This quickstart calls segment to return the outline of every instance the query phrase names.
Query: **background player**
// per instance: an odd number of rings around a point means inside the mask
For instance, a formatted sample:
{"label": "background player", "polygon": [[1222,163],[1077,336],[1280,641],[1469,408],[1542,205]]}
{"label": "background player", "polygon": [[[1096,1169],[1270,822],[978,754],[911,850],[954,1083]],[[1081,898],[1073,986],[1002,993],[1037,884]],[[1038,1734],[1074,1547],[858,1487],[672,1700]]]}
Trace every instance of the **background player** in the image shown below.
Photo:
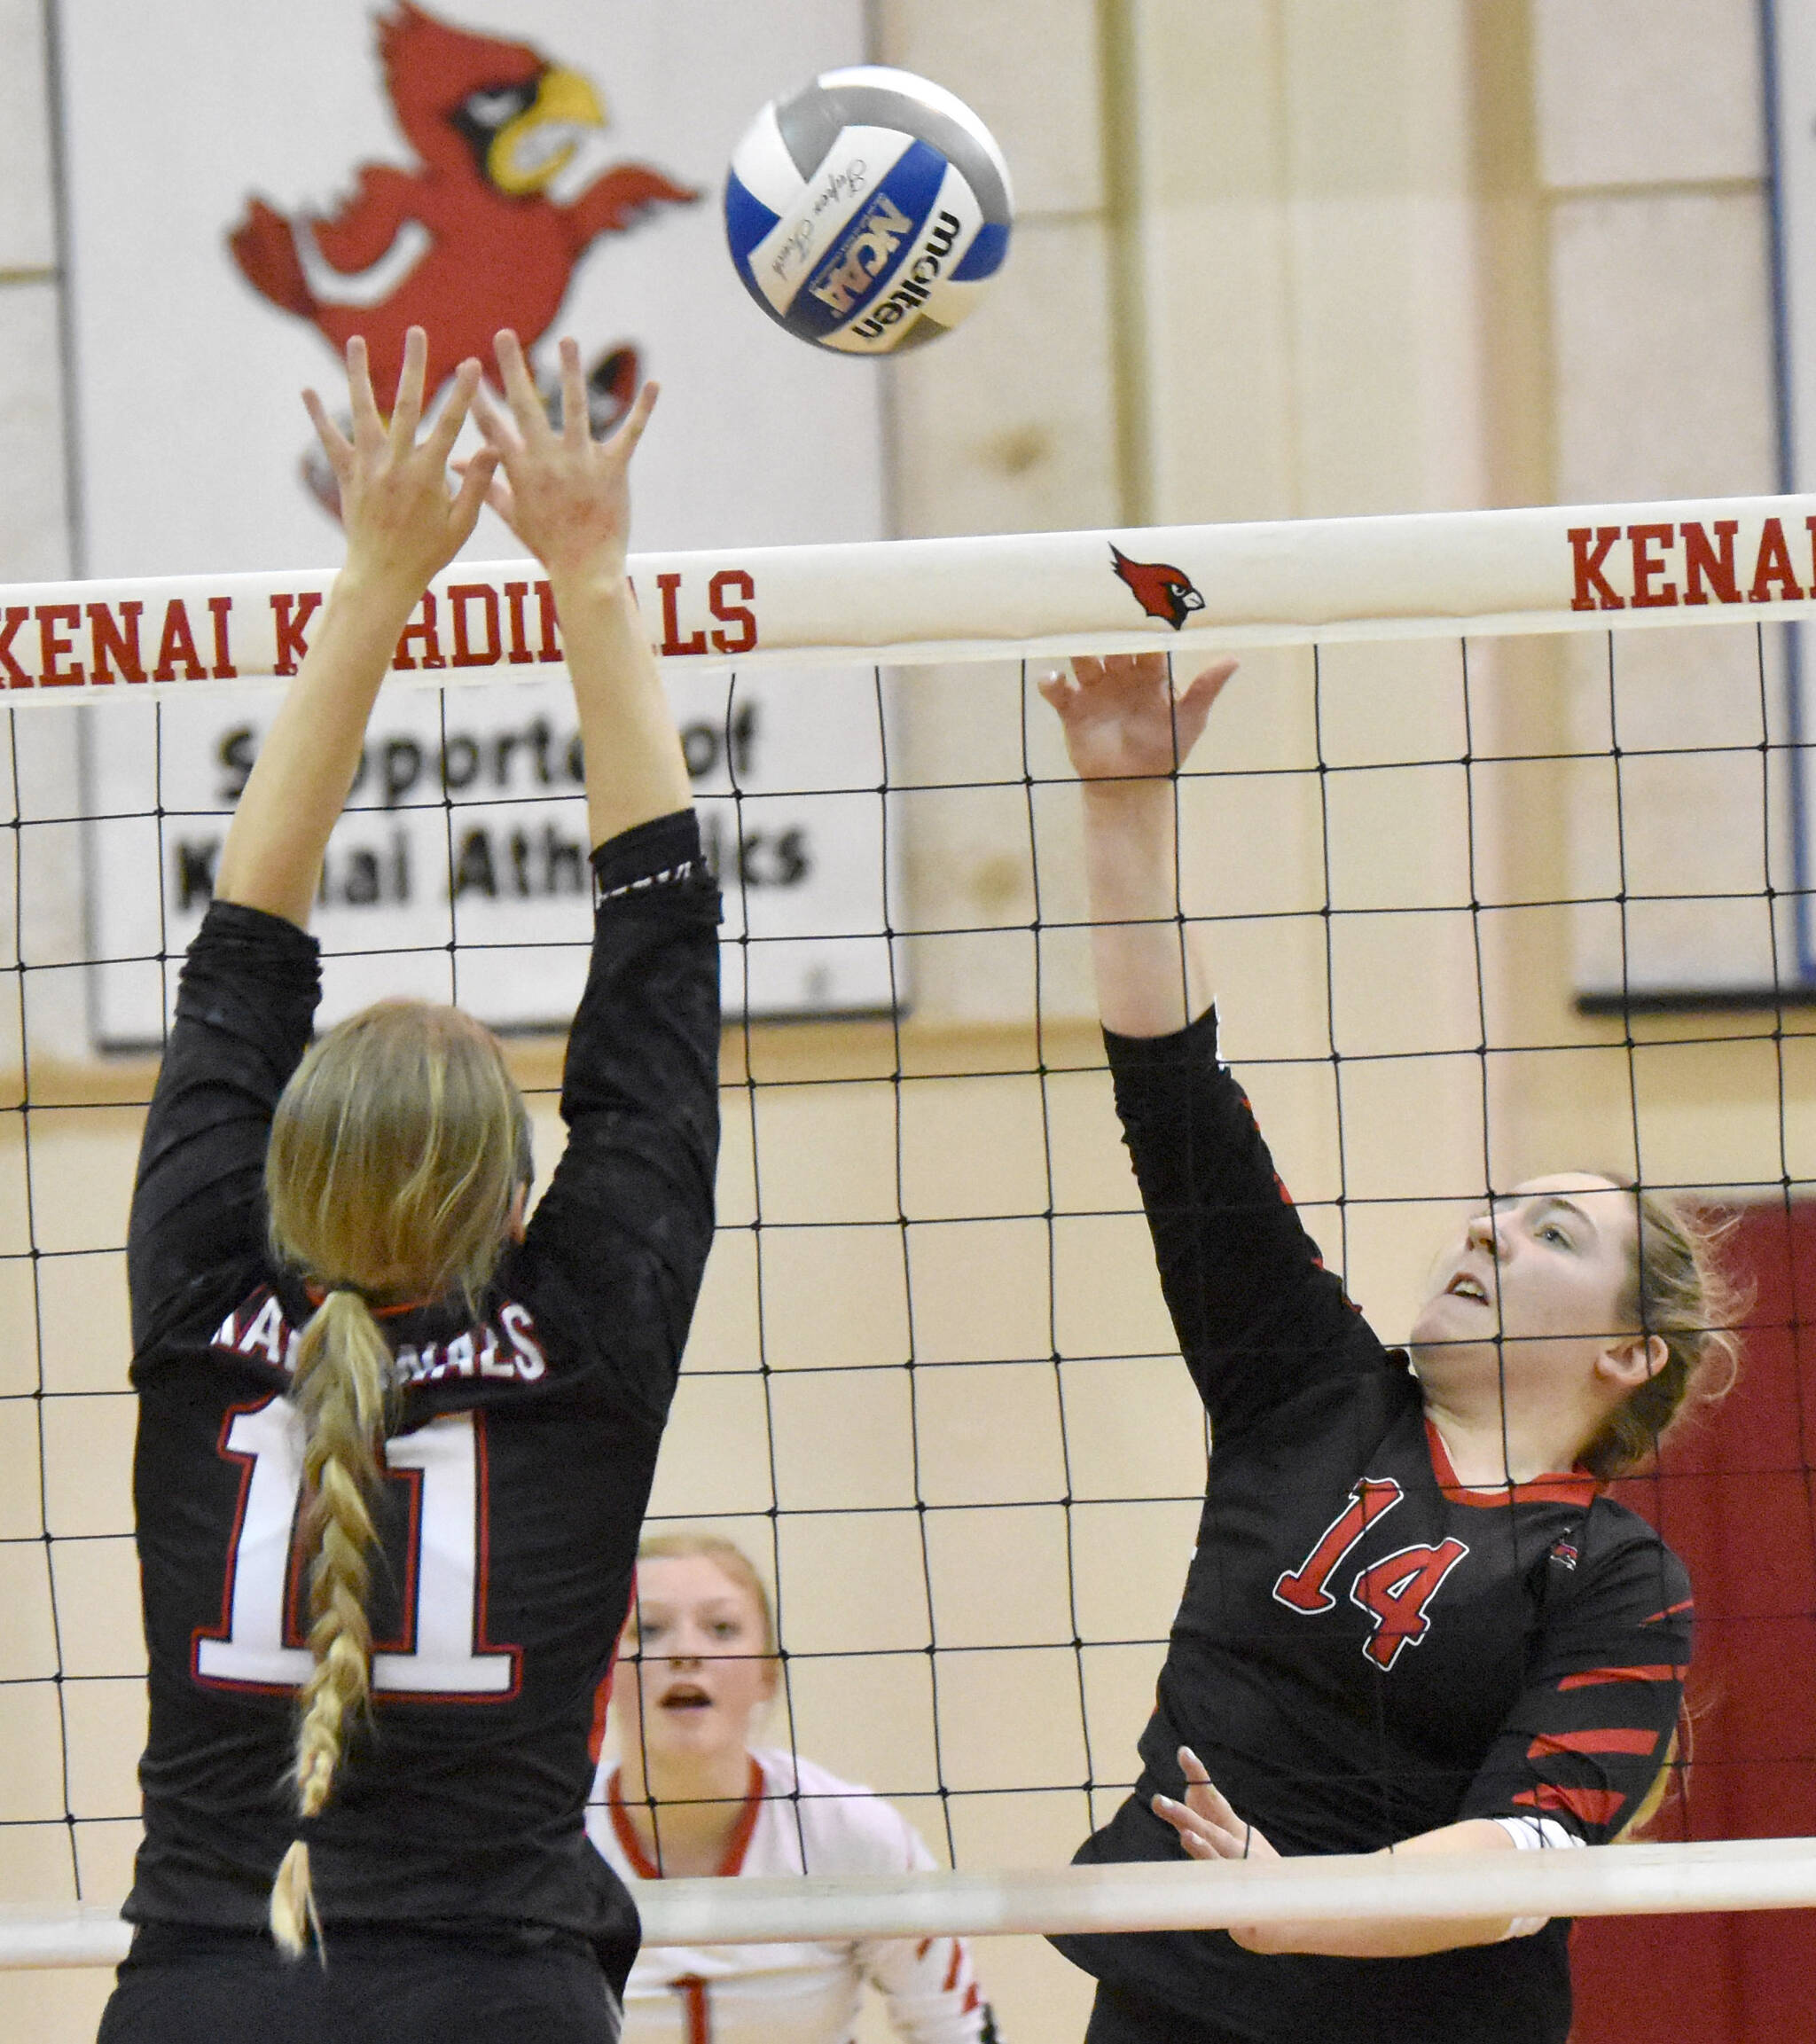
{"label": "background player", "polygon": [[[603,1854],[626,1880],[691,1876],[859,1876],[929,1868],[935,1864],[916,1833],[886,1800],[787,1751],[753,1746],[753,1733],[779,1687],[776,1633],[768,1593],[750,1560],[731,1541],[703,1534],[647,1539],[639,1551],[634,1611],[627,1625],[612,1714],[621,1755],[588,1815],[589,1831]],[[866,1979],[886,1997],[895,2032],[909,2044],[988,2044],[996,2033],[962,1939],[643,1949],[625,1992],[625,2036],[639,2044],[847,2044]]]}
{"label": "background player", "polygon": [[[1174,769],[1191,749],[1234,662],[1218,662],[1176,697],[1163,657],[1076,662],[1045,683],[1083,785],[1096,975],[1115,1091],[1181,1351],[1209,1412],[1214,1442],[1201,1534],[1147,1732],[1137,1792],[1078,1854],[1094,1861],[1394,1850],[1421,1854],[1605,1843],[1632,1825],[1667,1765],[1690,1648],[1690,1594],[1683,1569],[1643,1520],[1599,1494],[1599,1482],[1642,1459],[1731,1339],[1705,1331],[1728,1317],[1700,1241],[1674,1212],[1598,1176],[1571,1172],[1522,1186],[1472,1221],[1444,1255],[1405,1353],[1384,1349],[1322,1264],[1278,1179],[1241,1088],[1219,1062],[1199,934],[1178,917]],[[1090,2040],[1530,2040],[1562,2044],[1570,2024],[1566,1923],[1496,1921],[1260,1926],[1248,1931],[1057,1939],[1099,1982]]]}
{"label": "background player", "polygon": [[[591,1707],[627,1604],[638,1526],[712,1229],[718,1041],[716,894],[703,867],[685,769],[626,577],[629,461],[651,413],[650,388],[610,442],[591,442],[575,349],[562,346],[566,427],[550,430],[513,336],[497,343],[510,416],[478,399],[489,445],[450,498],[445,463],[480,377],[468,361],[439,420],[419,446],[426,341],[414,331],[388,427],[379,414],[359,342],[349,345],[350,442],[307,400],[343,493],[348,558],[239,805],[220,862],[217,897],[191,949],[142,1151],[129,1246],[139,1428],[135,1483],[152,1696],[131,1950],[100,2030],[107,2044],[195,2038],[604,2042],[618,2031],[614,1993],[636,1949],[636,1915],[583,1834]],[[583,732],[598,907],[590,973],[569,1040],[562,1100],[568,1146],[527,1227],[528,1121],[495,1039],[456,1009],[380,1003],[306,1048],[318,993],[317,949],[304,929],[390,654],[427,582],[466,538],[488,489],[552,581]],[[312,1933],[333,1964],[296,1959]]]}

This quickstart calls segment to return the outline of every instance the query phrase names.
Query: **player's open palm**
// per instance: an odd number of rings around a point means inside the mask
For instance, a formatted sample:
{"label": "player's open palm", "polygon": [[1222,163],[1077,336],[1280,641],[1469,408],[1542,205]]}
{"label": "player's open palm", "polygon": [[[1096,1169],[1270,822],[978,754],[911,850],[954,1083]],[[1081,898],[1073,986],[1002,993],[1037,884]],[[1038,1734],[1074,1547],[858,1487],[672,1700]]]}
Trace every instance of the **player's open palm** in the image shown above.
{"label": "player's open palm", "polygon": [[315,390],[304,390],[303,399],[338,482],[349,568],[408,589],[411,598],[450,560],[472,533],[497,460],[489,450],[474,460],[456,492],[448,484],[449,458],[479,384],[481,370],[476,359],[461,363],[441,412],[419,442],[428,345],[422,328],[411,328],[390,419],[382,416],[371,382],[365,342],[356,335],[348,344],[346,358],[352,438],[341,433]]}
{"label": "player's open palm", "polygon": [[1082,779],[1137,779],[1168,775],[1185,761],[1202,732],[1212,704],[1238,664],[1229,656],[1215,661],[1177,692],[1166,655],[1157,653],[1073,660],[1070,673],[1052,672],[1039,683],[1041,693],[1061,717],[1071,764]]}
{"label": "player's open palm", "polygon": [[[1208,1861],[1277,1859],[1280,1855],[1260,1831],[1242,1819],[1212,1782],[1200,1758],[1187,1747],[1179,1748],[1178,1758],[1187,1792],[1184,1802],[1159,1795],[1152,1798],[1155,1813],[1176,1829],[1183,1850],[1193,1859]],[[1236,1942],[1257,1953],[1292,1948],[1290,1925],[1233,1926],[1230,1933]]]}
{"label": "player's open palm", "polygon": [[565,338],[559,346],[564,422],[559,433],[550,425],[517,337],[508,330],[497,335],[495,348],[506,409],[501,410],[482,389],[474,403],[476,419],[504,473],[491,483],[488,500],[556,579],[594,575],[615,577],[623,572],[630,533],[629,468],[658,395],[656,384],[645,382],[619,428],[602,442],[592,438],[577,343]]}

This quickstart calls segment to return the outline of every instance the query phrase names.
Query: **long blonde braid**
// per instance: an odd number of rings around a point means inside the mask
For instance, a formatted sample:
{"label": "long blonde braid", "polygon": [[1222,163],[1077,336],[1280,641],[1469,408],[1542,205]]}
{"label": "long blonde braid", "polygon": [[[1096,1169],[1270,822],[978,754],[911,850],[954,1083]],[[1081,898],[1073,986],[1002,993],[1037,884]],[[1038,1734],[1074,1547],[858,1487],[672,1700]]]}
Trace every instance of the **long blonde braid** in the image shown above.
{"label": "long blonde braid", "polygon": [[[372,1638],[366,1603],[391,1377],[391,1353],[368,1301],[475,1300],[496,1268],[516,1194],[530,1177],[528,1118],[495,1037],[457,1009],[394,1000],[361,1011],[313,1045],[290,1081],[275,1113],[264,1173],[273,1249],[325,1292],[299,1339],[292,1396],[304,1422],[302,1540],[310,1558],[309,1593],[312,1672],[301,1690],[293,1775],[299,1816],[307,1823],[326,1805],[356,1719],[370,1703]],[[306,1839],[297,1837],[283,1856],[271,1891],[269,1922],[275,1942],[294,1957],[321,1934]]]}
{"label": "long blonde braid", "polygon": [[[350,1719],[366,1707],[370,1696],[372,1628],[364,1604],[371,1576],[367,1555],[378,1539],[372,1511],[382,1477],[378,1449],[382,1438],[390,1358],[388,1348],[364,1300],[352,1290],[330,1291],[300,1337],[293,1394],[305,1424],[303,1541],[315,1551],[309,1580],[309,1646],[316,1664],[300,1694],[301,1716],[293,1770],[299,1814],[307,1821],[325,1807],[340,1760]],[[301,1956],[310,1933],[320,1938],[307,1841],[297,1838],[281,1861],[270,1895],[270,1921],[274,1940],[290,1956]]]}

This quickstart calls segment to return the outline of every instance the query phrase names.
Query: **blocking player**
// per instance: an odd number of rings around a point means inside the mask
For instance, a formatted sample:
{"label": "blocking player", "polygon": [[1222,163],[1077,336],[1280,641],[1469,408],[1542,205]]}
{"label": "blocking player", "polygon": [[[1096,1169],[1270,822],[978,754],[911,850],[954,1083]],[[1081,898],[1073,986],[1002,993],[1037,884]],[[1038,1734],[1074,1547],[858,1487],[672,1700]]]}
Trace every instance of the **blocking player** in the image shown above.
{"label": "blocking player", "polygon": [[[1601,1481],[1633,1466],[1734,1353],[1721,1286],[1694,1223],[1593,1173],[1564,1172],[1520,1186],[1472,1219],[1443,1255],[1406,1351],[1386,1349],[1325,1268],[1279,1181],[1241,1086],[1219,1061],[1199,934],[1178,918],[1174,776],[1235,664],[1211,665],[1177,696],[1162,656],[1076,662],[1044,684],[1082,783],[1096,975],[1115,1088],[1181,1352],[1207,1406],[1214,1437],[1202,1527],[1130,1799],[1077,1855],[1087,1862],[1342,1853],[1570,1850],[1616,1840],[1643,1815],[1669,1762],[1691,1640],[1691,1594],[1683,1567],[1641,1519],[1601,1493]],[[1499,1920],[1272,1924],[1240,1930],[1056,1939],[1099,1982],[1089,2044],[1198,2044],[1340,2036],[1349,2044],[1563,2044],[1570,2024],[1567,1923]]]}
{"label": "blocking player", "polygon": [[[718,1038],[716,892],[703,865],[685,767],[626,577],[629,466],[654,399],[649,388],[611,441],[591,441],[576,349],[562,344],[565,427],[550,429],[514,336],[497,341],[507,412],[486,399],[473,360],[419,443],[426,343],[414,331],[388,424],[376,404],[359,341],[348,349],[351,441],[306,399],[342,489],[348,560],[239,803],[221,858],[216,897],[190,951],[141,1153],[128,1253],[140,1421],[134,1481],[151,1681],[143,1843],[126,1914],[137,1929],[99,2032],[107,2044],[197,2039],[607,2044],[638,1935],[635,1910],[583,1832],[591,1714],[629,1598],[635,1545],[712,1229]],[[495,1038],[460,1011],[402,1000],[372,1006],[309,1044],[319,989],[317,945],[306,933],[329,834],[348,792],[376,693],[427,581],[455,554],[488,495],[548,569],[583,732],[597,907],[590,971],[569,1040],[561,1101],[568,1144],[532,1217],[528,1117]],[[489,443],[450,496],[446,463],[470,403]]]}
{"label": "blocking player", "polygon": [[[736,1544],[714,1535],[661,1535],[643,1543],[612,1707],[620,1755],[587,1819],[598,1849],[627,1882],[668,1877],[893,1875],[934,1865],[920,1838],[885,1799],[785,1750],[755,1745],[753,1733],[778,1688],[774,1616],[761,1576]],[[843,2044],[852,2035],[865,1981],[884,1995],[895,2033],[907,2044],[990,2044],[997,2034],[963,1939],[943,1938],[683,1948],[644,1947],[624,1994],[626,2044],[693,2044],[714,2037],[765,2044]]]}

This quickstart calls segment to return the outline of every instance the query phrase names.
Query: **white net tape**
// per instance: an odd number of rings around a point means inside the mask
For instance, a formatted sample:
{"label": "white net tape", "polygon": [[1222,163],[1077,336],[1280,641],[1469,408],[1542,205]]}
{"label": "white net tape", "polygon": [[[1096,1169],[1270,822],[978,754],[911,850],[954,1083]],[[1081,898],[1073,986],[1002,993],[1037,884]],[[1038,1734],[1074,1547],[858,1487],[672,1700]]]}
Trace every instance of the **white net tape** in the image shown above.
{"label": "white net tape", "polygon": [[[1641,625],[1774,621],[1815,615],[1816,497],[1782,497],[755,549],[632,557],[631,568],[654,640],[663,658],[695,667],[923,662],[1432,636],[1554,632]],[[86,693],[180,693],[293,672],[333,571],[296,572],[0,587],[0,682],[9,703],[68,701]],[[544,677],[560,668],[552,608],[533,563],[455,564],[430,586],[403,677],[431,685]]]}

